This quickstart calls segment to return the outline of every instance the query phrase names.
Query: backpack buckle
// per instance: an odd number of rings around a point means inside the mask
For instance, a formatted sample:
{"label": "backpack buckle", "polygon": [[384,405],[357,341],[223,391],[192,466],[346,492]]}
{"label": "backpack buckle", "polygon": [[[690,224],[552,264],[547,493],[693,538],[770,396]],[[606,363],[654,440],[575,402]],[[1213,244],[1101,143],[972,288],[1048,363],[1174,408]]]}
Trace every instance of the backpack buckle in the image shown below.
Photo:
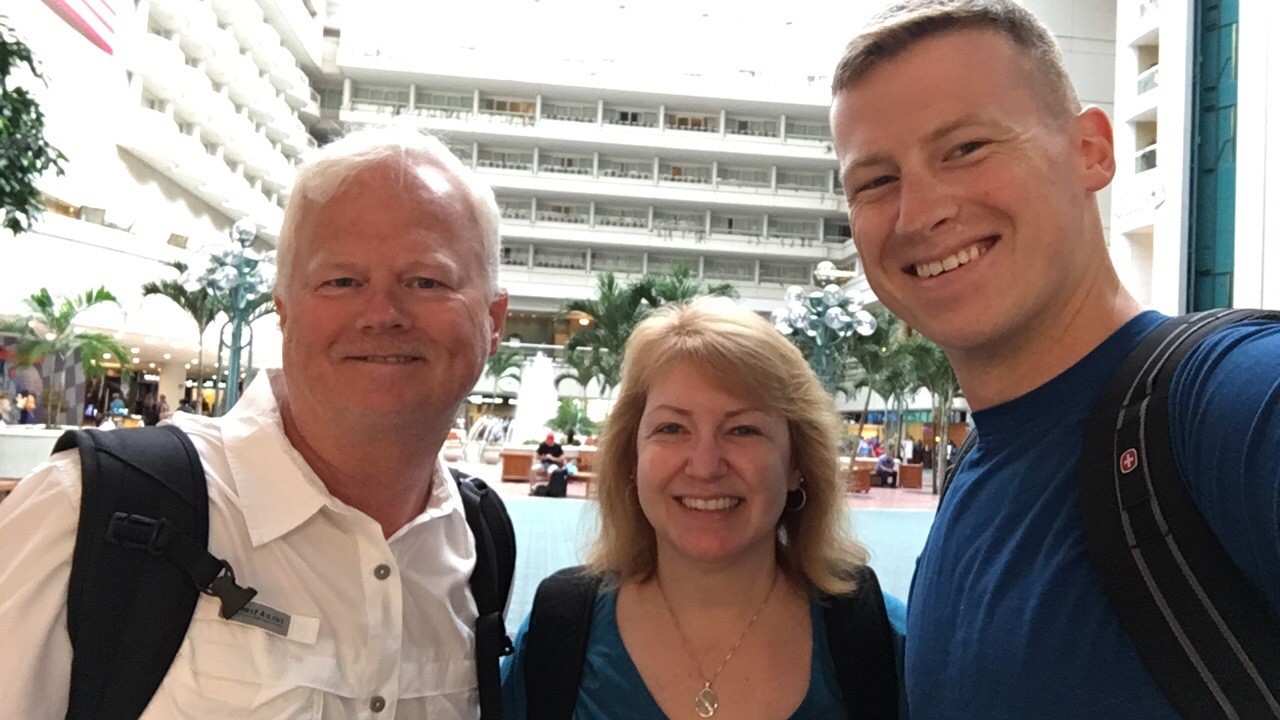
{"label": "backpack buckle", "polygon": [[107,533],[107,540],[130,549],[144,550],[155,556],[160,555],[167,544],[171,528],[167,520],[163,518],[157,519],[120,512],[113,514],[109,522]]}

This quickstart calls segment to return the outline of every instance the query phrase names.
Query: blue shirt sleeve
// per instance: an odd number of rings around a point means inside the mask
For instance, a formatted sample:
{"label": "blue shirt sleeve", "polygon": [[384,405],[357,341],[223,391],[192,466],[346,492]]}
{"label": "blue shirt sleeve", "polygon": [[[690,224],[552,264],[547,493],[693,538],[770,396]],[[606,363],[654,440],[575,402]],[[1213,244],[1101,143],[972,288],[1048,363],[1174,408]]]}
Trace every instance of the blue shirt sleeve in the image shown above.
{"label": "blue shirt sleeve", "polygon": [[501,668],[503,716],[505,720],[525,720],[527,712],[524,683],[523,641],[529,627],[529,617],[526,616],[519,629],[513,642],[514,652],[503,660]]}
{"label": "blue shirt sleeve", "polygon": [[1235,564],[1263,592],[1274,610],[1280,614],[1280,323],[1249,322],[1230,327],[1206,339],[1184,359],[1177,371],[1171,391],[1170,417],[1175,459],[1197,505]]}

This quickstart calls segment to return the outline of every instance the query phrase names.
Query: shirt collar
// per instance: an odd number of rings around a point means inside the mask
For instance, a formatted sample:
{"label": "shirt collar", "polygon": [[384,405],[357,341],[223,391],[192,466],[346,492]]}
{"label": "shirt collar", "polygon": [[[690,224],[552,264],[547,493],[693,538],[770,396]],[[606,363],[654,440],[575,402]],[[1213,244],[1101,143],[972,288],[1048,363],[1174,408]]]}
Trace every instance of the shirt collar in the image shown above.
{"label": "shirt collar", "polygon": [[279,376],[280,370],[265,370],[252,382],[239,401],[221,421],[224,449],[251,542],[256,547],[282,536],[305,522],[332,498],[322,482],[285,436],[272,378]]}
{"label": "shirt collar", "polygon": [[[236,487],[240,506],[253,547],[257,547],[280,537],[302,524],[326,505],[341,513],[355,511],[331,495],[315,472],[291,444],[285,434],[274,387],[283,387],[283,378],[278,368],[262,371],[238,402],[222,420],[225,453]],[[432,479],[432,489],[423,512],[393,534],[392,539],[402,536],[412,528],[435,518],[463,512],[461,495],[442,458],[438,457]]]}

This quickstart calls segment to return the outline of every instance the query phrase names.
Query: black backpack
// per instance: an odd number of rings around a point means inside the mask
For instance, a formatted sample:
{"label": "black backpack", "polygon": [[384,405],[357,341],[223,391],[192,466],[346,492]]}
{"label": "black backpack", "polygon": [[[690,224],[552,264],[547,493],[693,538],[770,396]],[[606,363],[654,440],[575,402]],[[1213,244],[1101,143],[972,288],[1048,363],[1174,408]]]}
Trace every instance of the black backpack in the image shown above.
{"label": "black backpack", "polygon": [[[106,432],[69,430],[56,442],[54,453],[78,447],[82,470],[82,502],[68,590],[67,624],[73,652],[67,720],[133,719],[139,717],[161,683],[182,642],[201,592],[219,597],[223,617],[232,617],[257,591],[238,585],[231,565],[207,551],[209,527],[207,488],[202,464],[187,435],[172,425]],[[479,612],[475,627],[477,674],[482,720],[499,720],[502,715],[498,658],[513,651],[502,620],[514,573],[515,541],[511,521],[499,496],[482,481],[451,469],[462,495],[465,517],[476,541],[477,563],[469,583]]]}
{"label": "black backpack", "polygon": [[[1162,692],[1184,718],[1280,718],[1280,622],[1260,591],[1238,569],[1198,509],[1176,465],[1169,429],[1169,394],[1178,365],[1204,338],[1229,325],[1252,320],[1280,320],[1280,313],[1251,310],[1217,310],[1171,318],[1152,331],[1122,363],[1093,408],[1086,426],[1079,464],[1079,486],[1084,536],[1089,558],[1124,629]],[[957,470],[978,439],[976,430],[963,443],[941,486],[940,507]]]}
{"label": "black backpack", "polygon": [[[539,583],[524,640],[524,663],[527,716],[530,720],[571,720],[581,684],[593,612],[602,579],[579,566],[562,569]],[[849,717],[870,720],[897,720],[899,707],[898,673],[892,633],[877,576],[868,566],[858,574],[856,589],[850,594],[826,599],[824,613],[828,642],[837,678]]]}

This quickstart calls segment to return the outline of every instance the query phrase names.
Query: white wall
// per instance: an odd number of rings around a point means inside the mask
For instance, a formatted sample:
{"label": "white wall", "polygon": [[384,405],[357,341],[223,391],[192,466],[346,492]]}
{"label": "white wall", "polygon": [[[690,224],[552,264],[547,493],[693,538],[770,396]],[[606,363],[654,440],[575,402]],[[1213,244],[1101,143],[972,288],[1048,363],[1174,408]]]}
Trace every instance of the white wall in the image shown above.
{"label": "white wall", "polygon": [[1280,96],[1280,53],[1269,52],[1270,33],[1280,30],[1280,13],[1272,0],[1244,0],[1240,3],[1238,120],[1237,125],[1235,258],[1233,292],[1233,306],[1280,309],[1280,191],[1280,140]]}
{"label": "white wall", "polygon": [[41,67],[47,86],[38,82],[23,82],[38,100],[46,116],[46,138],[67,156],[64,176],[49,175],[41,181],[41,189],[72,204],[107,209],[109,218],[133,227],[136,232],[164,240],[172,232],[196,237],[224,231],[231,226],[226,216],[115,145],[125,113],[139,106],[140,98],[130,89],[123,62],[141,19],[131,3],[118,3],[113,55],[106,54],[72,29],[42,2],[9,3],[5,12],[19,36],[30,46]]}

